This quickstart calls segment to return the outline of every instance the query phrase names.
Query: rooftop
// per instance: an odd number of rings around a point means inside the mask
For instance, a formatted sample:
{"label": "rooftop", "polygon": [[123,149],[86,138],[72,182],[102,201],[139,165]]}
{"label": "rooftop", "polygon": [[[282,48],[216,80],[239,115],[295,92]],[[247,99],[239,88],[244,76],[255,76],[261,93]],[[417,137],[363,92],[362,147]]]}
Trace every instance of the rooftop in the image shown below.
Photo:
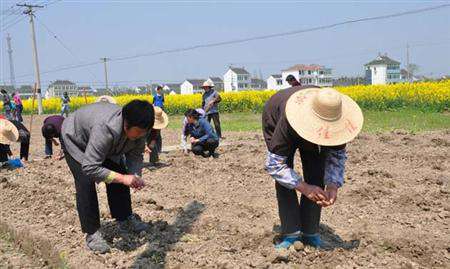
{"label": "rooftop", "polygon": [[186,81],[188,81],[190,83],[194,86],[202,86],[202,84],[203,84],[205,80],[203,79],[186,79]]}
{"label": "rooftop", "polygon": [[246,74],[244,75],[249,75],[250,73],[246,70],[244,68],[230,67],[230,68],[234,73],[243,75]]}
{"label": "rooftop", "polygon": [[366,64],[365,65],[365,66],[376,65],[400,65],[400,62],[394,60],[390,58],[385,54],[386,55],[382,55],[380,54],[376,59]]}
{"label": "rooftop", "polygon": [[290,67],[282,71],[298,71],[302,70],[309,71],[316,71],[325,69],[325,67],[320,65],[314,64],[307,65],[303,64],[297,64],[295,65]]}

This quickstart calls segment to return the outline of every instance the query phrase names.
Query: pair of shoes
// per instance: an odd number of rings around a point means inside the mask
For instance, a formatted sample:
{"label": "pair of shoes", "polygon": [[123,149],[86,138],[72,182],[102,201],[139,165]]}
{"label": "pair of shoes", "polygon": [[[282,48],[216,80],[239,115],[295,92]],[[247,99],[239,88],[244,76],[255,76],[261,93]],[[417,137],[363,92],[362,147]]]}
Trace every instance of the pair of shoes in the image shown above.
{"label": "pair of shoes", "polygon": [[299,241],[301,240],[299,236],[286,236],[284,237],[283,237],[281,242],[275,245],[275,248],[276,250],[287,249],[297,241]]}
{"label": "pair of shoes", "polygon": [[118,222],[119,230],[122,233],[126,233],[130,232],[139,233],[143,231],[147,230],[151,227],[146,223],[140,220],[135,214],[131,214],[126,220],[120,221]]}
{"label": "pair of shoes", "polygon": [[104,239],[100,231],[96,231],[96,232],[92,234],[88,234],[86,237],[86,244],[89,249],[93,251],[98,252],[102,254],[109,252],[110,252],[110,248],[106,241]]}
{"label": "pair of shoes", "polygon": [[319,234],[310,234],[312,235],[307,234],[303,234],[301,240],[303,243],[303,244],[311,246],[316,248],[320,248],[324,245],[323,244]]}

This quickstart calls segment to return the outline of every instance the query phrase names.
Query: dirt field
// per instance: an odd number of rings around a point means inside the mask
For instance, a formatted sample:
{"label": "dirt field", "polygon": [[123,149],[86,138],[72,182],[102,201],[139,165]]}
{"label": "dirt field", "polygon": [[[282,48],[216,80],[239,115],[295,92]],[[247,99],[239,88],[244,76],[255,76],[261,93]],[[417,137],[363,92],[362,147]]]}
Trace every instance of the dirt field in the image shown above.
{"label": "dirt field", "polygon": [[[151,230],[140,235],[119,236],[115,222],[110,219],[104,185],[98,186],[104,232],[113,248],[110,254],[96,255],[86,250],[75,207],[73,179],[64,161],[36,160],[29,163],[25,169],[10,171],[2,170],[0,176],[0,223],[17,234],[16,239],[24,251],[45,259],[46,266],[67,266],[74,268],[284,268],[450,268],[450,130],[415,135],[402,132],[373,135],[362,135],[348,146],[349,157],[346,175],[346,183],[340,191],[336,205],[323,210],[321,235],[331,248],[327,250],[315,250],[308,247],[289,250],[281,253],[274,252],[272,243],[279,225],[273,180],[263,171],[266,150],[260,133],[226,133],[228,146],[219,148],[220,158],[207,160],[174,152],[163,154],[161,158],[168,165],[158,169],[145,169],[144,174],[147,186],[144,190],[132,193],[134,211],[151,224]],[[43,158],[43,142],[39,134],[39,125],[33,131],[32,159]],[[18,268],[23,267],[13,253],[2,251],[0,262]],[[178,145],[178,132],[169,130],[164,133],[164,145]]]}

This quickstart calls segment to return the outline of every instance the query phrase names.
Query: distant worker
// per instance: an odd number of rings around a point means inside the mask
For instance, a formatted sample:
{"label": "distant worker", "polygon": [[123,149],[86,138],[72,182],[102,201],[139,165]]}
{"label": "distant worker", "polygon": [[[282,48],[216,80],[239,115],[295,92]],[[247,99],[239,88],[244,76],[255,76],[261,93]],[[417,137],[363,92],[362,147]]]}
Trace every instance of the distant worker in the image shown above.
{"label": "distant worker", "polygon": [[288,75],[286,78],[286,82],[288,82],[288,83],[291,87],[300,86],[301,86],[301,83],[292,75]]}
{"label": "distant worker", "polygon": [[[338,189],[343,185],[345,165],[347,157],[345,145],[356,137],[362,128],[363,120],[363,115],[358,105],[349,97],[331,88],[322,89],[315,87],[309,88],[305,87],[293,87],[279,92],[272,96],[265,105],[262,117],[264,138],[268,149],[268,153],[265,168],[275,181],[276,195],[278,203],[278,210],[281,223],[282,241],[275,246],[278,249],[288,248],[297,241],[301,241],[305,244],[321,248],[323,244],[318,233],[322,207],[333,205],[337,198]],[[294,170],[294,157],[298,151],[300,154],[303,172],[303,177]],[[297,194],[301,193],[300,202]]]}
{"label": "distant worker", "polygon": [[65,114],[67,118],[69,116],[70,108],[70,104],[71,100],[67,92],[64,92],[62,98],[61,97],[62,103],[61,116],[65,116],[63,115]]}
{"label": "distant worker", "polygon": [[[53,154],[53,145],[59,146],[61,142],[61,131],[63,123],[65,119],[63,116],[56,115],[45,118],[41,131],[43,136],[45,140],[45,158],[52,158]],[[61,159],[64,155],[62,150],[60,150],[59,154],[56,155],[56,159]],[[59,141],[55,140],[58,139]]]}
{"label": "distant worker", "polygon": [[[183,152],[183,153],[187,154],[188,153],[187,144],[187,129],[191,123],[189,123],[189,122],[186,116],[185,116],[182,123],[181,141],[181,145]],[[202,108],[198,108],[194,110],[199,114],[199,118],[204,118],[205,116],[205,112]]]}
{"label": "distant worker", "polygon": [[207,120],[211,124],[211,119],[213,120],[216,133],[219,138],[223,139],[221,131],[221,127],[219,113],[218,105],[222,99],[220,95],[214,88],[214,83],[208,80],[203,83],[202,87],[204,91],[202,98],[202,107],[206,114]]}
{"label": "distant worker", "polygon": [[15,120],[20,121],[18,122],[23,122],[22,111],[23,113],[23,106],[22,101],[18,92],[14,92],[16,93],[13,93],[13,100],[15,104]]}
{"label": "distant worker", "polygon": [[193,109],[189,109],[185,114],[188,124],[185,130],[185,135],[190,137],[191,146],[192,152],[196,155],[200,155],[206,158],[210,157],[217,158],[219,155],[215,151],[219,144],[219,138],[212,128],[209,122],[205,118],[201,117],[200,113]]}
{"label": "distant worker", "polygon": [[159,154],[161,150],[157,144],[157,138],[160,134],[161,130],[166,128],[169,122],[169,119],[167,115],[160,107],[154,106],[155,121],[151,132],[147,139],[147,149],[146,149],[149,154],[149,160],[150,166],[157,166],[159,162]]}
{"label": "distant worker", "polygon": [[3,104],[3,108],[6,119],[11,120],[13,119],[13,110],[12,106],[11,99],[9,96],[9,95],[6,90],[2,89],[1,90],[2,100]]}
{"label": "distant worker", "polygon": [[[156,92],[154,96],[153,94],[153,105],[156,107],[160,107],[163,111],[164,109],[165,97],[163,91],[163,87],[160,85],[158,85],[156,89]],[[158,153],[161,153],[162,149],[162,140],[161,131],[158,131],[156,135],[156,148],[158,151]]]}
{"label": "distant worker", "polygon": [[9,143],[20,143],[20,160],[27,162],[29,158],[30,138],[30,133],[28,129],[21,123],[15,120],[8,120],[2,117],[0,119],[0,144],[3,144],[1,148],[4,150],[8,151],[8,154],[11,158],[12,153],[9,147]]}

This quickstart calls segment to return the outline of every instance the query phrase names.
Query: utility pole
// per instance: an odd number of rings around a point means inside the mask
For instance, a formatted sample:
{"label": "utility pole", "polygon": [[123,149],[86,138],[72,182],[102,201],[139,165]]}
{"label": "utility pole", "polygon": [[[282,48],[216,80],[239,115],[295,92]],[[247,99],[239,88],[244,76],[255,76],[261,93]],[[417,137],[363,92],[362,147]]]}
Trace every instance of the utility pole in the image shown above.
{"label": "utility pole", "polygon": [[8,51],[7,51],[9,55],[10,73],[10,77],[11,85],[16,89],[15,75],[13,62],[12,51],[13,53],[11,46],[11,38],[9,32],[7,35],[7,41]]}
{"label": "utility pole", "polygon": [[33,8],[43,8],[44,6],[37,5],[21,4],[17,4],[17,6],[21,7],[25,7],[26,9],[23,13],[30,16],[30,22],[32,39],[33,53],[33,57],[35,69],[35,75],[37,91],[36,92],[38,103],[38,113],[40,116],[43,112],[42,104],[41,87],[41,81],[40,76],[39,65],[37,49],[35,33],[34,20],[34,13]]}
{"label": "utility pole", "polygon": [[108,81],[107,66],[107,61],[111,60],[108,58],[100,58],[100,61],[101,59],[104,63],[104,67],[105,79],[105,83],[106,91],[108,91],[109,90],[108,85]]}
{"label": "utility pole", "polygon": [[411,82],[410,65],[410,60],[409,49],[409,45],[407,42],[406,51],[406,60],[407,78],[408,82],[412,83]]}

